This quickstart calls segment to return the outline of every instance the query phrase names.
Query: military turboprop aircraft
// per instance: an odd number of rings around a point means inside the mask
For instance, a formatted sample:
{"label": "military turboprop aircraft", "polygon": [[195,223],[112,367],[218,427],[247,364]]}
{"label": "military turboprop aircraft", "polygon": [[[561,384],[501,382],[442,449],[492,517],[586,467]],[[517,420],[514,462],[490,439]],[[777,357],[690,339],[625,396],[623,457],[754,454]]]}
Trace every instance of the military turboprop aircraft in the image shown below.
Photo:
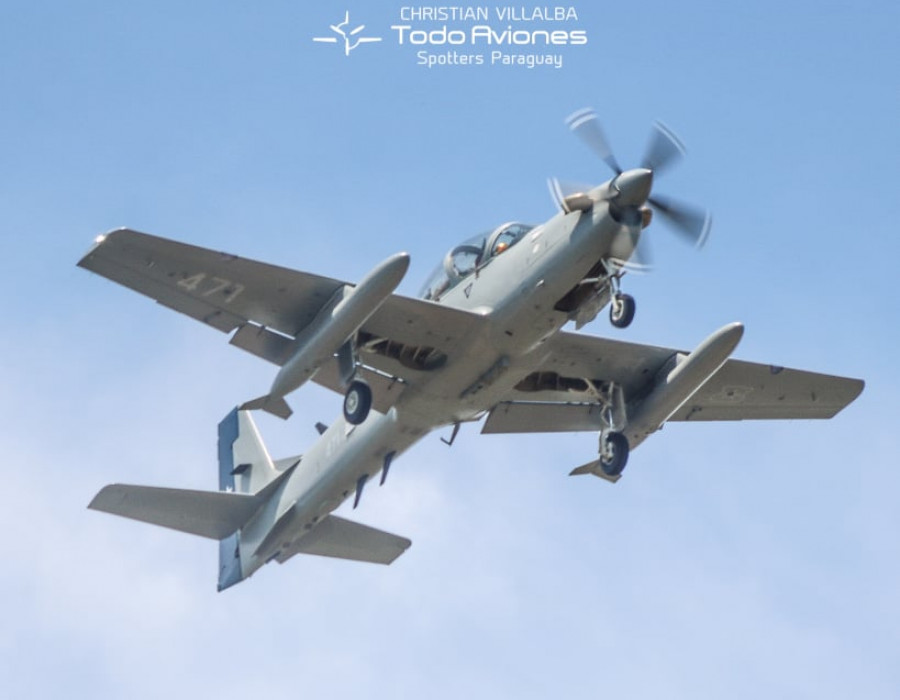
{"label": "military turboprop aircraft", "polygon": [[[393,293],[408,268],[409,258],[403,252],[386,259],[357,285],[250,260],[124,229],[102,236],[78,264],[232,336],[229,343],[281,367],[268,393],[231,412],[219,425],[219,493],[127,485],[105,486],[89,507],[221,541],[219,590],[243,580],[269,560],[283,561],[300,552],[390,564],[411,542],[330,514],[352,494],[355,508],[368,480],[380,471],[382,485],[396,456],[435,428],[452,425],[451,444],[461,423],[486,418],[482,433],[593,431],[599,433],[599,456],[571,471],[617,481],[633,449],[667,422],[757,419],[830,418],[860,395],[863,381],[729,359],[744,332],[741,323],[726,324],[689,352],[562,331],[570,320],[580,329],[609,304],[612,324],[626,327],[634,314],[634,300],[620,291],[620,283],[655,212],[686,239],[701,245],[709,231],[710,217],[701,211],[651,194],[654,176],[682,155],[683,147],[670,131],[658,125],[641,168],[620,169],[593,112],[585,109],[569,117],[569,125],[612,169],[616,176],[599,186],[571,192],[551,181],[560,212],[538,227],[509,222],[450,249],[416,300]],[[286,418],[291,414],[284,397],[309,379],[344,394],[343,412],[304,456],[272,462],[247,410],[260,408]]]}

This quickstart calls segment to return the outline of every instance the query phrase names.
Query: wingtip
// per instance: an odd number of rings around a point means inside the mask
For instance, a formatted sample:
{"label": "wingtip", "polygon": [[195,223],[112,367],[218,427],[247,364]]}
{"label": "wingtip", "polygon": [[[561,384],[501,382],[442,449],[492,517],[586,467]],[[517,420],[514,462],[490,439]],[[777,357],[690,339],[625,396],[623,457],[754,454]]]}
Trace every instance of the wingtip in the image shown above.
{"label": "wingtip", "polygon": [[95,495],[86,508],[101,512],[110,512],[110,508],[112,499],[122,500],[121,491],[121,484],[109,484],[101,488]]}
{"label": "wingtip", "polygon": [[93,240],[91,246],[78,262],[77,266],[91,271],[90,260],[100,247],[104,245],[111,238],[123,232],[128,232],[132,230],[125,227],[119,227],[97,235]]}
{"label": "wingtip", "polygon": [[103,244],[107,238],[107,234],[101,234],[96,236],[91,246],[84,255],[80,258],[76,264],[79,267],[90,270],[91,268],[89,263],[91,259],[96,252]]}

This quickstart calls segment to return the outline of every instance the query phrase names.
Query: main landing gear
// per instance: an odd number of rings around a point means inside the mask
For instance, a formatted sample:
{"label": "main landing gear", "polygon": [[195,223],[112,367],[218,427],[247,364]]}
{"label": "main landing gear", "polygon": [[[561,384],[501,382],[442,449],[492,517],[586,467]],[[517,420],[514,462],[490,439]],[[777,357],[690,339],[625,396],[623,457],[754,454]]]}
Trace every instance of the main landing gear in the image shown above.
{"label": "main landing gear", "polygon": [[599,437],[599,452],[597,464],[606,477],[616,480],[622,473],[627,463],[630,449],[629,443],[624,431],[627,424],[627,410],[623,388],[615,383],[611,383],[602,391],[598,392],[602,406],[601,415],[601,429]]}
{"label": "main landing gear", "polygon": [[364,422],[368,415],[372,405],[372,392],[371,387],[357,376],[359,364],[356,353],[356,339],[352,338],[341,346],[337,353],[339,371],[343,384],[347,387],[343,404],[343,415],[349,425],[358,425]]}
{"label": "main landing gear", "polygon": [[358,425],[364,422],[371,408],[372,402],[372,391],[369,385],[363,381],[358,379],[351,382],[345,394],[343,405],[343,411],[346,421],[352,425]]}
{"label": "main landing gear", "polygon": [[623,433],[613,431],[605,434],[601,434],[600,445],[599,463],[602,470],[606,476],[612,477],[616,477],[620,475],[626,466],[629,454],[629,445],[626,437]]}
{"label": "main landing gear", "polygon": [[593,475],[613,483],[619,480],[628,462],[630,446],[626,433],[628,424],[628,407],[625,400],[624,388],[616,382],[601,382],[586,380],[596,401],[589,411],[598,419],[599,435],[598,455],[596,459],[574,469],[570,475]]}

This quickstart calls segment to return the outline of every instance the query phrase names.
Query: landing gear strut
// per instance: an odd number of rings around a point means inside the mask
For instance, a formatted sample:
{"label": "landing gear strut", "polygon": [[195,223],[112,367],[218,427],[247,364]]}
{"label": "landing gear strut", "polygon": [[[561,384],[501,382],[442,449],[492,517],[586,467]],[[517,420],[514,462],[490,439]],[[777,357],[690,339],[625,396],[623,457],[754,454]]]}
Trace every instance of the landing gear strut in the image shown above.
{"label": "landing gear strut", "polygon": [[623,387],[615,383],[611,383],[604,392],[600,392],[603,408],[601,413],[602,421],[602,427],[599,437],[599,453],[597,463],[604,476],[614,481],[618,479],[627,464],[630,448],[627,438],[624,433],[627,423],[627,409]]}

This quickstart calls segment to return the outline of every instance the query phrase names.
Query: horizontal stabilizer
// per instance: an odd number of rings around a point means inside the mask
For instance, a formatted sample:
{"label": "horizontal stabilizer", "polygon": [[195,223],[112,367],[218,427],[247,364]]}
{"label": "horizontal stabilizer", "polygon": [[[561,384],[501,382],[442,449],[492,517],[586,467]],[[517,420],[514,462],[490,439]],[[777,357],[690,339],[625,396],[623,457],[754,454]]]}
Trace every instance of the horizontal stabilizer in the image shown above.
{"label": "horizontal stabilizer", "polygon": [[570,472],[569,476],[584,475],[593,475],[615,484],[621,477],[621,474],[614,476],[607,475],[602,468],[599,460],[595,460],[595,461],[584,464]]}
{"label": "horizontal stabilizer", "polygon": [[301,553],[382,564],[390,564],[412,544],[409,539],[398,536],[335,516],[329,515],[322,520],[317,527],[288,549],[283,551],[276,557],[280,564],[296,554]]}
{"label": "horizontal stabilizer", "polygon": [[117,484],[105,486],[87,507],[93,509],[211,539],[220,540],[237,531],[253,516],[260,504],[260,499],[251,495]]}
{"label": "horizontal stabilizer", "polygon": [[283,397],[273,397],[269,394],[244,403],[240,407],[241,410],[263,410],[268,412],[273,415],[286,420],[292,415],[292,410]]}

